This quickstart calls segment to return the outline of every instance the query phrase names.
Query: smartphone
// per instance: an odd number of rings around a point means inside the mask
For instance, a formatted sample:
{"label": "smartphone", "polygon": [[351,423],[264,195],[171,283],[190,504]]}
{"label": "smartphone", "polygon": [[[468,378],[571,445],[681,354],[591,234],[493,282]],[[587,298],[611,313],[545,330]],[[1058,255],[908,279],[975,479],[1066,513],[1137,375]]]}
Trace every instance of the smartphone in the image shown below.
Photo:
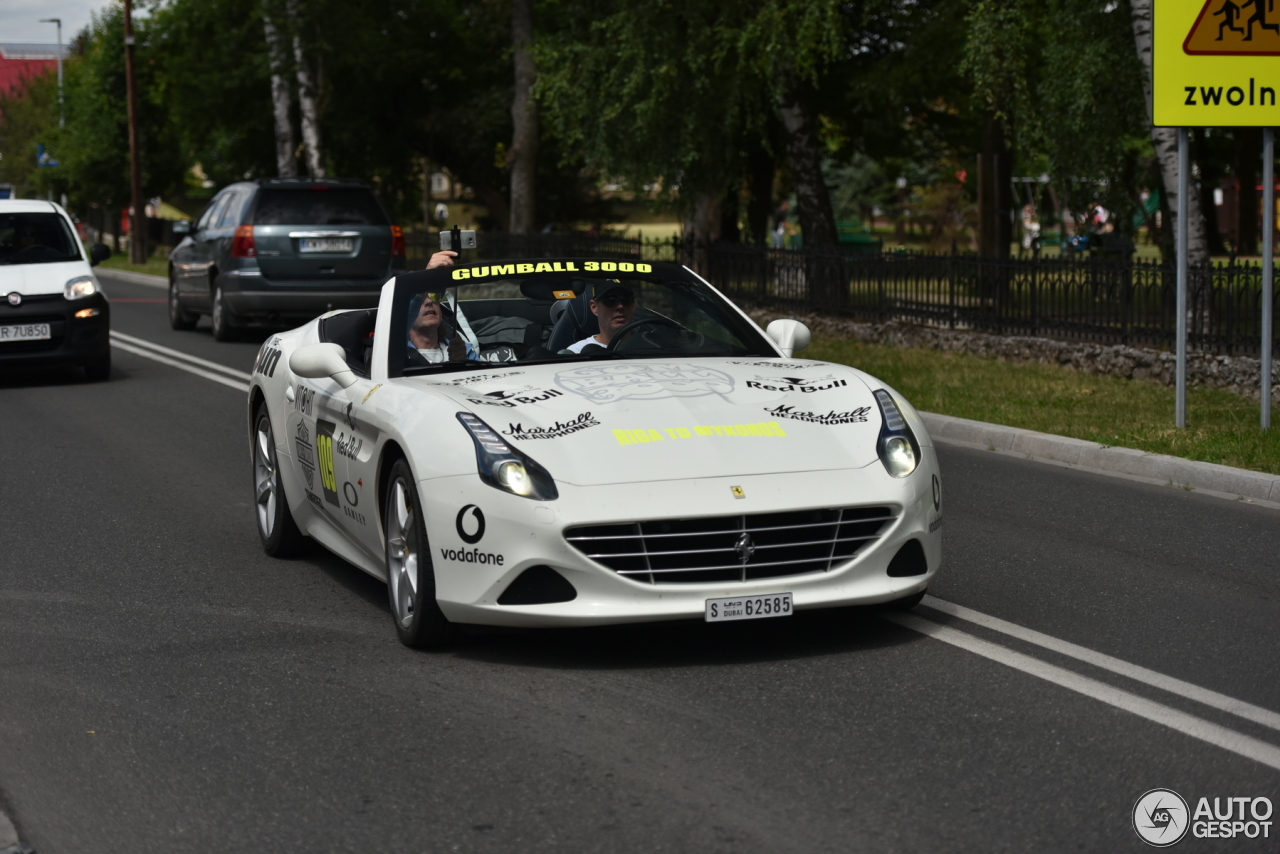
{"label": "smartphone", "polygon": [[[476,230],[455,230],[451,231],[440,231],[440,249],[447,250],[459,251],[463,249],[475,249],[477,245]],[[458,235],[458,246],[453,246],[453,235]]]}

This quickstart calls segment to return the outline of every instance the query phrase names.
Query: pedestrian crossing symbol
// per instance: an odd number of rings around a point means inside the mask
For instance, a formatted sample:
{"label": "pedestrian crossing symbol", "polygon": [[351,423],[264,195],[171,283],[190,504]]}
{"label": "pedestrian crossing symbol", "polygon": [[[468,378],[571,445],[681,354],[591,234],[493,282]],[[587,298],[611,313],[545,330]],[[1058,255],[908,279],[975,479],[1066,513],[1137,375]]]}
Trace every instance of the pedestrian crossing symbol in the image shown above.
{"label": "pedestrian crossing symbol", "polygon": [[1201,127],[1280,126],[1280,7],[1280,0],[1156,0],[1152,5],[1152,103],[1154,124],[1163,127]]}
{"label": "pedestrian crossing symbol", "polygon": [[1183,51],[1189,55],[1239,55],[1280,56],[1280,18],[1275,9],[1276,0],[1207,0],[1183,42]]}

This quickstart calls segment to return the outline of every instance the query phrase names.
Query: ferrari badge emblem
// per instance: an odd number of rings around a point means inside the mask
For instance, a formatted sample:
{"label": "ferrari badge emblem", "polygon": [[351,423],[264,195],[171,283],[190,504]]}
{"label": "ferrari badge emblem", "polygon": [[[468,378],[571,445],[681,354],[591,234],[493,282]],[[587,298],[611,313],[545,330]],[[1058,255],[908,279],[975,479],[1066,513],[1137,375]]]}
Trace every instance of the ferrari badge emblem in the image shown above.
{"label": "ferrari badge emblem", "polygon": [[731,491],[735,499],[741,499],[745,498],[745,492],[743,488],[739,486],[732,486]]}

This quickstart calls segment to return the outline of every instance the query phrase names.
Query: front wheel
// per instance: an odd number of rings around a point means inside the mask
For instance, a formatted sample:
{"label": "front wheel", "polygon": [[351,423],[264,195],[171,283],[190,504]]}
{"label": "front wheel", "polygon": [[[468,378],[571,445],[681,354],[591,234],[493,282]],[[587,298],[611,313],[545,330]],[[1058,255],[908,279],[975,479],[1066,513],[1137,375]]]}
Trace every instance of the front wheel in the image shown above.
{"label": "front wheel", "polygon": [[168,306],[169,321],[172,329],[177,330],[189,330],[195,327],[198,321],[199,315],[182,309],[179,301],[177,283],[171,270],[169,283]]}
{"label": "front wheel", "polygon": [[236,336],[236,330],[234,324],[234,316],[226,305],[222,290],[219,286],[215,291],[213,301],[211,315],[213,338],[220,342],[232,341]]}
{"label": "front wheel", "polygon": [[275,557],[291,557],[301,552],[303,538],[293,518],[283,489],[270,419],[265,402],[259,404],[255,412],[253,442],[253,478],[255,514],[259,536],[265,553]]}
{"label": "front wheel", "polygon": [[437,603],[433,565],[427,539],[423,514],[410,468],[404,458],[396,461],[391,470],[384,504],[387,576],[389,598],[398,636],[402,643],[413,648],[426,648],[441,645],[453,636],[453,627],[444,616]]}

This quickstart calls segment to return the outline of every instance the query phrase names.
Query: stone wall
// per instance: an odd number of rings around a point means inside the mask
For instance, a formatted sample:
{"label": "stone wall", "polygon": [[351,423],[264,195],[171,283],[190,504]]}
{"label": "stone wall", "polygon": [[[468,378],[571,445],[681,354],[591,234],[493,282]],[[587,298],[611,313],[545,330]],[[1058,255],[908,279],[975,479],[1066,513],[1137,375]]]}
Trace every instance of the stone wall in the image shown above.
{"label": "stone wall", "polygon": [[[1176,378],[1176,358],[1174,353],[1125,346],[1067,342],[1037,337],[1009,336],[918,326],[900,322],[866,323],[835,316],[787,312],[757,307],[743,307],[762,328],[775,318],[790,317],[805,323],[812,332],[839,338],[904,348],[916,348],[971,354],[985,358],[1065,366],[1090,373],[1153,381],[1173,386]],[[1247,357],[1218,356],[1192,352],[1187,355],[1188,384],[1223,389],[1256,399],[1260,397],[1261,360]],[[1280,381],[1273,366],[1273,401],[1280,401]]]}

